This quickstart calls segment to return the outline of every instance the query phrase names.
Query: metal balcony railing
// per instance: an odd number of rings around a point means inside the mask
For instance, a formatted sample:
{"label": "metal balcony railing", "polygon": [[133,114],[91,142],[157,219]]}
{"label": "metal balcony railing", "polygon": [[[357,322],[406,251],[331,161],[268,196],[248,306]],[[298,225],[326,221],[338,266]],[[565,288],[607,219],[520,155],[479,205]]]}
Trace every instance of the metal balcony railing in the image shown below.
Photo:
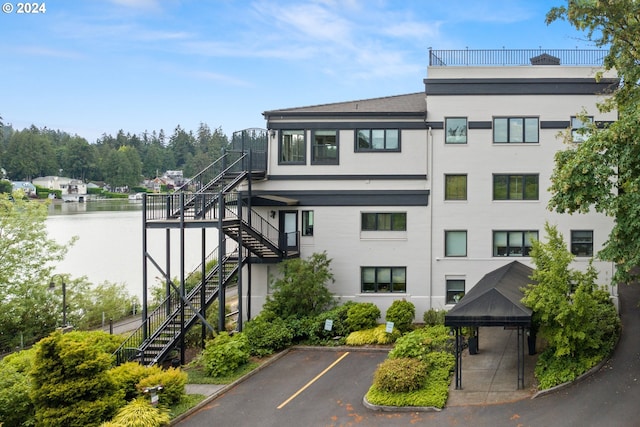
{"label": "metal balcony railing", "polygon": [[551,65],[551,62],[544,62],[545,58],[553,58],[560,61],[555,65],[576,66],[602,66],[608,51],[603,49],[500,49],[476,50],[472,49],[456,50],[437,50],[429,49],[429,66],[511,66],[534,65]]}

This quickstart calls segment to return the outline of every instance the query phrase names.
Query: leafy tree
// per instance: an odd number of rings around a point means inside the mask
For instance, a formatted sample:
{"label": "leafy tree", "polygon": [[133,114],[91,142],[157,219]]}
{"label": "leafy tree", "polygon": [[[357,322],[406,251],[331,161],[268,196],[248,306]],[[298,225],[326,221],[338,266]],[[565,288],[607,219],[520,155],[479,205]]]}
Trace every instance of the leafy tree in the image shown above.
{"label": "leafy tree", "polygon": [[[125,403],[123,390],[119,390],[109,372],[112,362],[112,356],[105,349],[113,347],[109,343],[108,334],[94,332],[90,333],[73,332],[66,334],[56,332],[37,343],[32,372],[33,390],[32,396],[36,412],[37,426],[97,426],[103,421],[109,420]],[[102,342],[104,338],[108,343]]]}
{"label": "leafy tree", "polygon": [[16,132],[11,137],[7,147],[6,154],[5,167],[10,177],[14,179],[20,179],[29,180],[36,177],[57,173],[57,164],[53,145],[49,139],[33,125],[30,129]]}
{"label": "leafy tree", "polygon": [[640,215],[640,164],[637,160],[640,156],[640,112],[638,108],[640,100],[640,19],[640,2],[633,0],[601,0],[597,1],[568,1],[566,6],[552,8],[546,16],[547,24],[559,19],[566,20],[576,28],[585,32],[588,40],[600,47],[606,46],[610,49],[604,59],[604,66],[607,70],[615,69],[621,81],[612,97],[598,106],[603,112],[617,109],[619,117],[616,122],[605,128],[590,127],[590,138],[569,150],[557,152],[551,190],[553,195],[549,206],[559,212],[586,212],[593,209],[615,218],[615,225],[603,250],[598,254],[600,258],[616,262],[619,266],[614,279],[627,281],[635,276],[633,268],[640,265],[640,223],[637,219]]}
{"label": "leafy tree", "polygon": [[318,315],[323,311],[332,307],[335,303],[332,294],[326,286],[329,281],[333,282],[333,275],[330,270],[331,259],[328,258],[326,252],[312,254],[308,259],[289,259],[280,264],[282,276],[272,282],[273,295],[268,296],[263,309],[272,313],[281,318],[295,317],[299,318]]}
{"label": "leafy tree", "polygon": [[[3,339],[0,343],[5,348],[13,348],[22,343],[29,343],[52,330],[55,326],[55,314],[60,312],[58,306],[54,306],[49,289],[50,278],[54,263],[61,260],[67,252],[67,247],[49,238],[44,223],[47,216],[47,207],[45,203],[31,202],[20,197],[21,192],[15,192],[13,202],[7,194],[0,194],[0,335]],[[71,239],[69,245],[76,240]]]}
{"label": "leafy tree", "polygon": [[3,427],[12,427],[31,426],[35,425],[35,410],[30,396],[32,385],[31,378],[29,374],[35,353],[33,349],[29,349],[15,353],[9,355],[0,360],[0,418]]}
{"label": "leafy tree", "polygon": [[596,285],[597,272],[590,263],[586,271],[577,271],[569,267],[574,257],[568,250],[562,236],[555,227],[545,224],[548,242],[534,241],[530,255],[536,267],[531,278],[538,283],[526,288],[523,303],[534,311],[534,321],[539,328],[539,332],[547,341],[554,357],[589,358],[596,356],[604,357],[612,349],[619,331],[619,320],[607,292]]}
{"label": "leafy tree", "polygon": [[12,193],[13,187],[10,181],[5,179],[0,179],[0,193],[5,193],[9,194]]}

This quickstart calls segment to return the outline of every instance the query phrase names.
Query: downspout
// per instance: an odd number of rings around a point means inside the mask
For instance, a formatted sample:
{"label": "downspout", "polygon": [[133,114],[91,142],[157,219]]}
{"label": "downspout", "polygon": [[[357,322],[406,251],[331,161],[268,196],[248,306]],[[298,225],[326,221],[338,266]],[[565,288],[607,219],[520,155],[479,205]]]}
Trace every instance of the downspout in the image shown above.
{"label": "downspout", "polygon": [[[427,148],[426,152],[428,157],[426,162],[427,168],[427,174],[426,174],[430,189],[429,198],[429,253],[429,264],[430,268],[429,273],[429,309],[433,309],[433,279],[434,275],[433,270],[434,265],[433,260],[434,259],[433,252],[433,178],[433,144],[432,127],[428,125],[428,131],[426,136]],[[427,98],[425,94],[425,125],[427,124],[428,106]]]}

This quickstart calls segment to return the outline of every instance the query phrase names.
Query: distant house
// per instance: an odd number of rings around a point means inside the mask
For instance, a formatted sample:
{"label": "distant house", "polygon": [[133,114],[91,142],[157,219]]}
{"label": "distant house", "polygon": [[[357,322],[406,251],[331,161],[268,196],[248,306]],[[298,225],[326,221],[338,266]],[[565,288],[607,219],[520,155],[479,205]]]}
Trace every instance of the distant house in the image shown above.
{"label": "distant house", "polygon": [[60,190],[61,194],[62,200],[66,202],[84,202],[87,198],[87,185],[80,180],[65,177],[51,176],[46,176],[33,179],[32,182],[34,185],[46,188],[50,190]]}
{"label": "distant house", "polygon": [[36,189],[34,185],[32,183],[24,181],[16,181],[12,182],[12,190],[14,191],[18,190],[22,190],[28,198],[29,197],[35,197],[36,195]]}

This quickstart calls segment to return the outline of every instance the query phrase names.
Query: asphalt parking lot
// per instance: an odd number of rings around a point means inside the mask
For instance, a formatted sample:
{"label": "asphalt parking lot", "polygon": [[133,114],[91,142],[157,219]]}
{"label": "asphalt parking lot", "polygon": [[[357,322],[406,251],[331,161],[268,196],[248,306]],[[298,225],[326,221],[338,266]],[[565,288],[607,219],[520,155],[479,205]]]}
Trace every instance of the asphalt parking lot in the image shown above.
{"label": "asphalt parking lot", "polygon": [[322,426],[357,425],[371,413],[361,402],[371,384],[373,373],[378,365],[386,358],[386,351],[342,351],[320,350],[292,350],[283,357],[228,391],[179,423],[178,426],[210,426],[215,425],[252,426]]}

